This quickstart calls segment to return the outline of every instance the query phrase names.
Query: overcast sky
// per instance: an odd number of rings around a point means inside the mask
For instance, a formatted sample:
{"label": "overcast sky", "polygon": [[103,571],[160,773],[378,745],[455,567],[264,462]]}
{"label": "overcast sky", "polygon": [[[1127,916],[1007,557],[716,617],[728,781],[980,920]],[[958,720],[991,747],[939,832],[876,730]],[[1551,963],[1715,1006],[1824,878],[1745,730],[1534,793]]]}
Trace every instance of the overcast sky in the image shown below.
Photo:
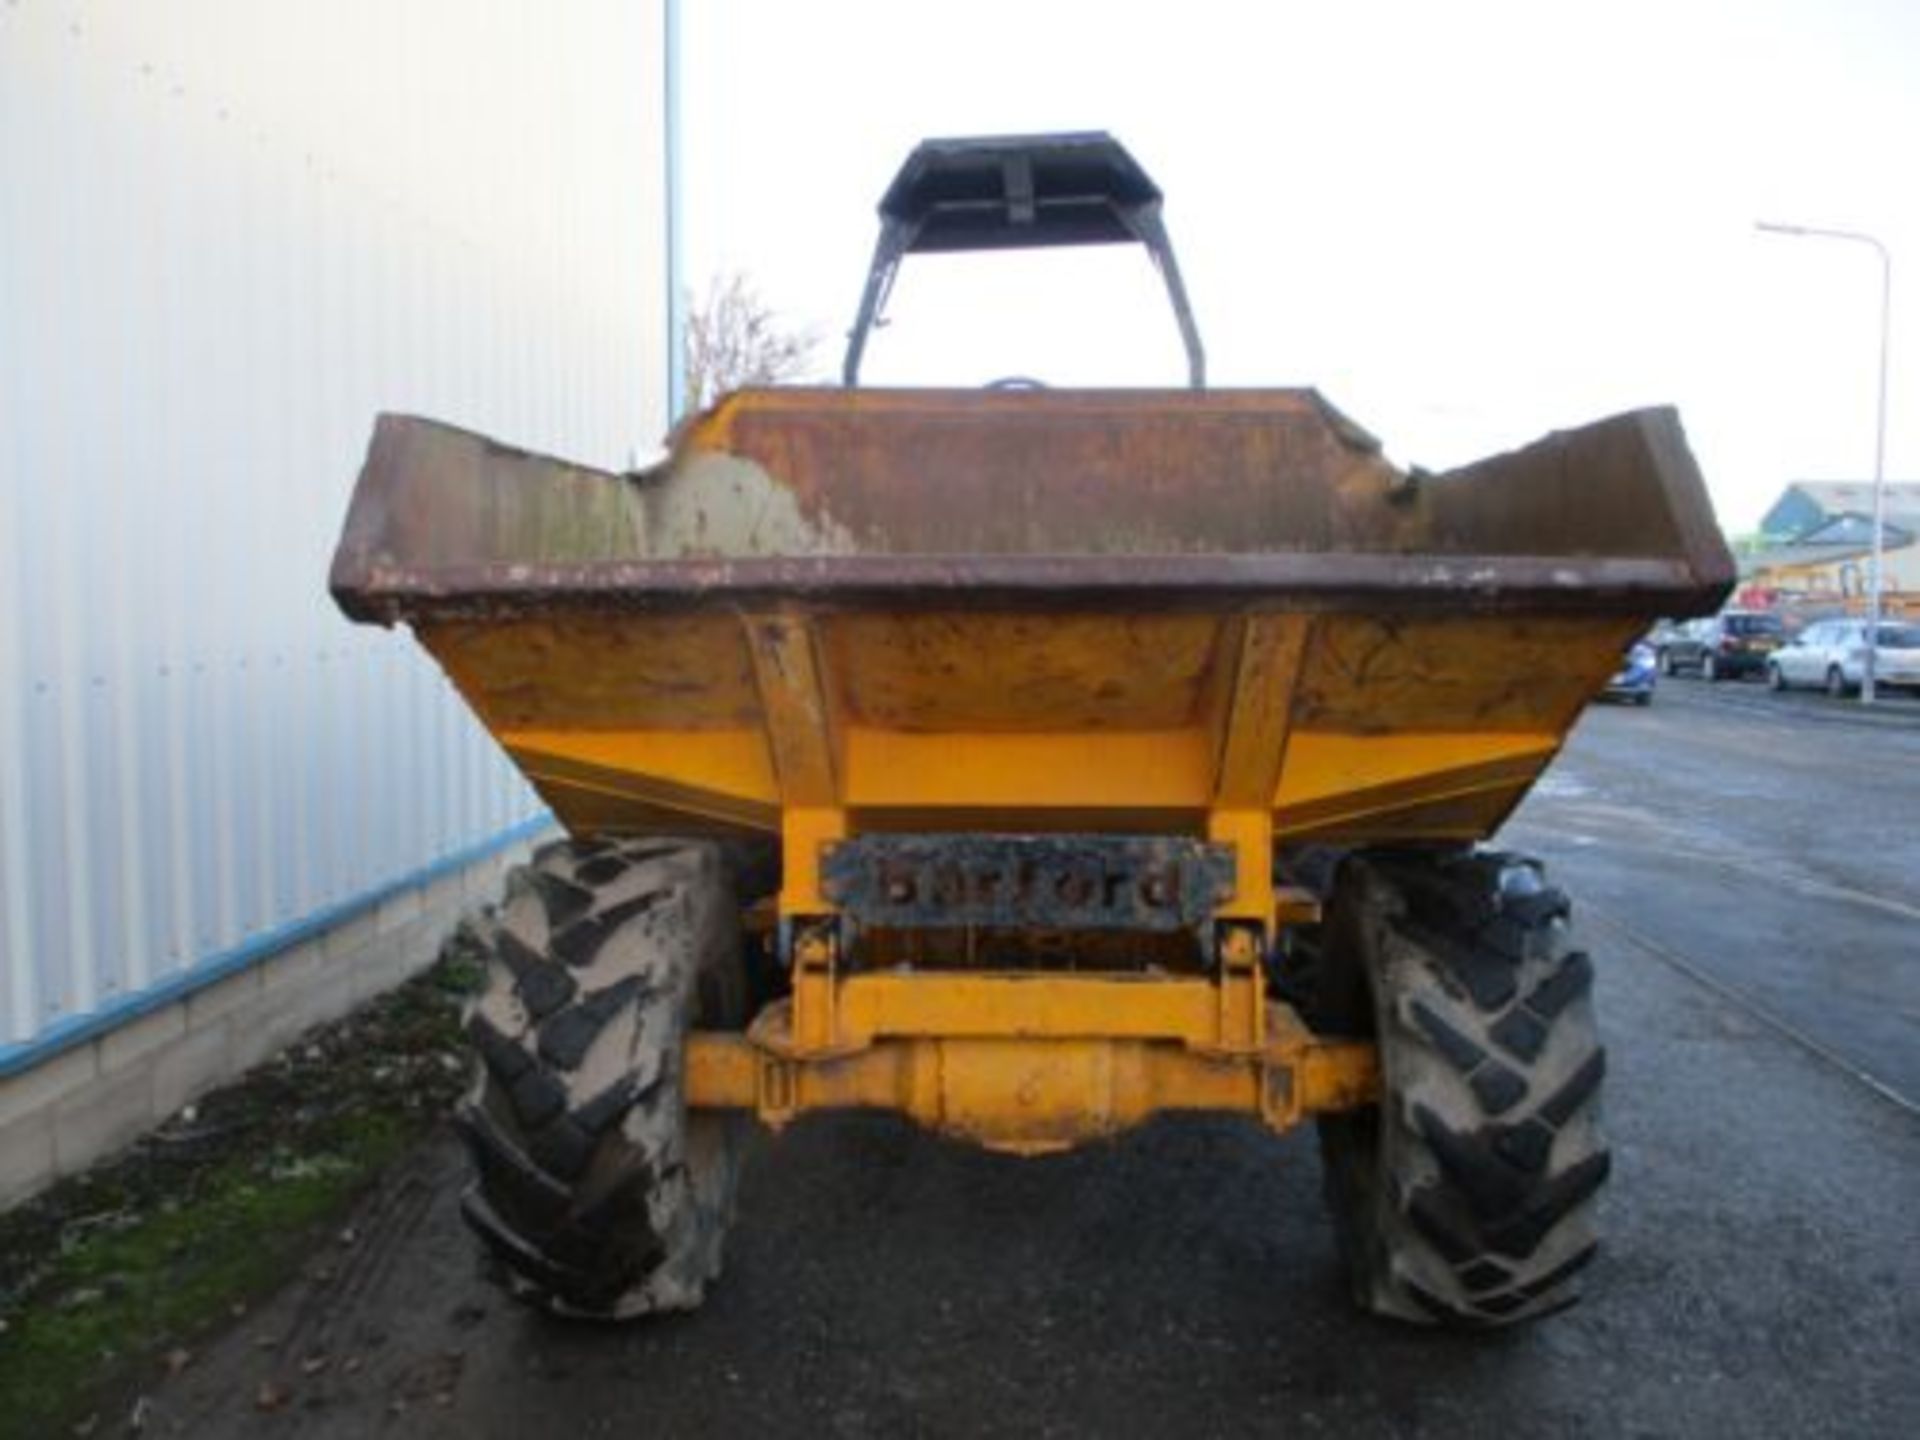
{"label": "overcast sky", "polygon": [[[1159,180],[1217,385],[1313,384],[1384,440],[1395,459],[1441,468],[1633,405],[1677,403],[1726,525],[1747,530],[1787,481],[1871,474],[1879,266],[1865,247],[1755,235],[1757,217],[1873,230],[1896,254],[1888,475],[1920,477],[1920,11],[1912,0],[1749,0],[1745,3],[1089,3],[983,0],[954,4],[689,0],[685,25],[686,233],[690,276],[744,270],[783,313],[823,331],[822,375],[834,373],[874,239],[874,203],[908,150],[922,136],[1106,128]],[[909,261],[867,375],[874,382],[977,384],[1012,372],[1063,383],[1179,381],[1179,343],[1143,251],[1116,251]]]}

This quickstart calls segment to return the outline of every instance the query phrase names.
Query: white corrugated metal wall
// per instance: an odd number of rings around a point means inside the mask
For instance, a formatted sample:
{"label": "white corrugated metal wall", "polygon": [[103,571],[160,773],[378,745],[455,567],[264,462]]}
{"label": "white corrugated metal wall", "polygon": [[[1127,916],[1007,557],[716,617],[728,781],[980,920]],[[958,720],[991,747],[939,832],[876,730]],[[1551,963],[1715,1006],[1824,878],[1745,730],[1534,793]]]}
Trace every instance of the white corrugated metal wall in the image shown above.
{"label": "white corrugated metal wall", "polygon": [[0,13],[0,1074],[250,956],[433,864],[473,853],[538,816],[538,805],[407,638],[347,625],[324,592],[327,563],[376,410],[428,413],[534,448],[615,467],[649,454],[664,430],[667,352],[662,11],[631,0],[328,0],[13,0]]}

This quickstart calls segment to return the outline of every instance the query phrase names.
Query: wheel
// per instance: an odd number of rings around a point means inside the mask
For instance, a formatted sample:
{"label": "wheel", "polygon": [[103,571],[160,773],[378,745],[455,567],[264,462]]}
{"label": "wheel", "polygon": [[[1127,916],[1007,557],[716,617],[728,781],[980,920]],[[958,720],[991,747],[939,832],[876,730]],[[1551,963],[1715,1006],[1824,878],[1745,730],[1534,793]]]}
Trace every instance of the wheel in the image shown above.
{"label": "wheel", "polygon": [[476,1085],[456,1116],[478,1172],[461,1210],[497,1262],[496,1273],[517,1297],[556,1313],[613,1319],[695,1307],[718,1272],[734,1205],[742,1115],[687,1111],[683,1093],[682,1046],[689,1028],[738,1028],[747,1018],[739,923],[729,868],[719,848],[707,843],[650,840],[550,844],[510,878],[500,916],[481,936],[489,952],[486,985],[466,1018],[478,1062]]}
{"label": "wheel", "polygon": [[1716,682],[1721,678],[1718,663],[1711,651],[1703,652],[1700,662],[1700,674],[1702,679],[1710,683]]}
{"label": "wheel", "polygon": [[1849,690],[1842,670],[1837,666],[1831,666],[1826,674],[1825,693],[1832,698],[1844,698]]}
{"label": "wheel", "polygon": [[1634,703],[1639,706],[1644,708],[1650,705],[1653,697],[1653,693],[1650,689],[1639,692],[1634,698]]}
{"label": "wheel", "polygon": [[1354,1297],[1363,1309],[1402,1320],[1476,1328],[1507,1325],[1557,1310],[1577,1299],[1574,1278],[1595,1253],[1594,1200],[1611,1167],[1596,1122],[1605,1058],[1594,1023],[1589,957],[1569,947],[1567,897],[1543,882],[1537,865],[1508,853],[1358,852],[1341,866],[1321,933],[1309,1019],[1316,1030],[1373,1036],[1379,1050],[1383,1089],[1379,1104],[1319,1121],[1326,1192]]}
{"label": "wheel", "polygon": [[1770,690],[1776,692],[1782,692],[1787,688],[1783,673],[1778,664],[1770,662],[1767,667],[1766,674],[1767,685]]}

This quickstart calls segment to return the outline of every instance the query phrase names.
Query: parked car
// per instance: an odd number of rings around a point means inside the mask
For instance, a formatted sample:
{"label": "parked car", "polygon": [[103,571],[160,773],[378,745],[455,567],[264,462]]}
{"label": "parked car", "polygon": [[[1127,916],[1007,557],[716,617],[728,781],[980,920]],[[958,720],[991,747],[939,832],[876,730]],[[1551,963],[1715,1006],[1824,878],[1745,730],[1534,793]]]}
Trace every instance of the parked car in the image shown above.
{"label": "parked car", "polygon": [[1661,655],[1661,667],[1668,676],[1692,670],[1708,681],[1766,673],[1767,660],[1785,641],[1785,626],[1778,616],[1767,612],[1730,610],[1712,618],[1691,622],[1669,636]]}
{"label": "parked car", "polygon": [[[1795,687],[1819,687],[1836,696],[1852,693],[1864,682],[1867,622],[1857,619],[1838,619],[1816,622],[1768,657],[1766,673],[1770,687],[1777,690]],[[1875,647],[1875,672],[1878,685],[1920,687],[1920,625],[1905,623],[1881,623]]]}
{"label": "parked car", "polygon": [[1616,699],[1644,706],[1651,702],[1655,690],[1657,669],[1655,648],[1648,640],[1640,640],[1631,645],[1623,657],[1621,666],[1612,677],[1603,693],[1605,698]]}
{"label": "parked car", "polygon": [[1654,649],[1658,666],[1664,671],[1665,651],[1673,639],[1683,634],[1687,627],[1688,622],[1669,619],[1662,619],[1656,622],[1645,638],[1645,642]]}

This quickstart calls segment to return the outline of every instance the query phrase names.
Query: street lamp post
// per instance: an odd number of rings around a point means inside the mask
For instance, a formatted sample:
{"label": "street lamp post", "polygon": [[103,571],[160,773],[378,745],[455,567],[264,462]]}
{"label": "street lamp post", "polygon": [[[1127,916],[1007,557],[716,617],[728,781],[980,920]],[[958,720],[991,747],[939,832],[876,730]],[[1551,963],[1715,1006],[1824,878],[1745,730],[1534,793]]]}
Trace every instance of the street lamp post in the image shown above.
{"label": "street lamp post", "polygon": [[1890,315],[1891,256],[1885,245],[1875,236],[1862,232],[1762,221],[1757,221],[1757,230],[1791,236],[1833,239],[1869,245],[1878,255],[1881,266],[1880,334],[1873,489],[1873,508],[1868,586],[1868,617],[1864,673],[1861,697],[1863,704],[1873,704],[1876,697],[1877,642],[1882,614],[1882,574],[1884,543],[1884,464]]}

